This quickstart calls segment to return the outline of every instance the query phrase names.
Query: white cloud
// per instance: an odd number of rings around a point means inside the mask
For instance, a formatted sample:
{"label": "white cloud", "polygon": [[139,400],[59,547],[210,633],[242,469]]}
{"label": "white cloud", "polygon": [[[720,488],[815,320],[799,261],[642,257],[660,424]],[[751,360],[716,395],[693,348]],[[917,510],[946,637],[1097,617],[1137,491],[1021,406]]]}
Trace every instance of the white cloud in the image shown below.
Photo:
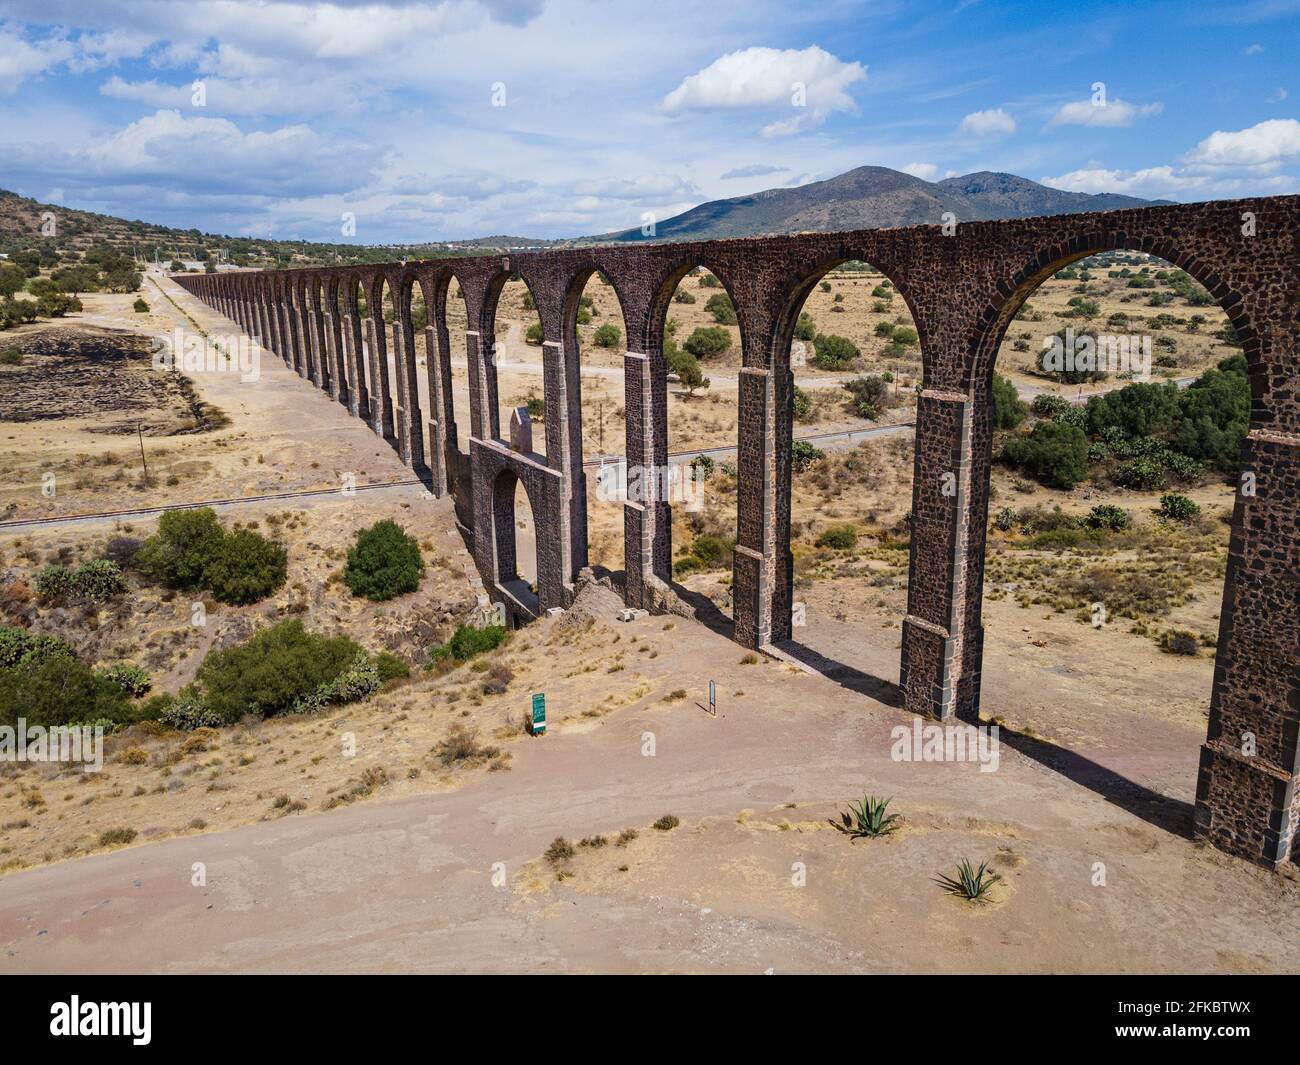
{"label": "white cloud", "polygon": [[1287,100],[1289,95],[1288,90],[1283,87],[1279,87],[1268,97],[1266,102],[1273,104],[1281,103]]}
{"label": "white cloud", "polygon": [[20,37],[17,26],[7,23],[0,23],[0,92],[7,93],[15,91],[27,78],[38,75],[74,58],[77,49],[69,41],[61,39],[33,42],[29,42]]}
{"label": "white cloud", "polygon": [[970,113],[964,117],[959,127],[961,132],[980,137],[1009,135],[1015,131],[1016,123],[1013,117],[1003,109],[997,108]]}
{"label": "white cloud", "polygon": [[141,204],[154,204],[156,191],[180,189],[198,199],[211,195],[236,193],[263,199],[286,195],[307,195],[356,187],[371,178],[372,171],[364,145],[330,144],[304,124],[245,133],[231,121],[219,118],[187,117],[177,110],[162,110],[134,122],[114,134],[77,147],[65,148],[31,143],[0,145],[8,169],[20,174],[27,170],[60,179],[82,194],[89,187],[115,186],[140,188]]}
{"label": "white cloud", "polygon": [[720,175],[720,180],[726,180],[770,175],[787,172],[789,168],[778,166],[759,164],[753,164],[746,166],[734,168]]}
{"label": "white cloud", "polygon": [[1210,173],[1163,165],[1135,170],[1111,169],[1099,167],[1085,168],[1057,176],[1046,176],[1039,179],[1043,184],[1069,191],[1092,193],[1116,193],[1155,199],[1191,200],[1252,195],[1289,194],[1300,190],[1300,180],[1284,175],[1262,176],[1250,174]]}
{"label": "white cloud", "polygon": [[1064,125],[1077,125],[1101,128],[1118,128],[1132,126],[1138,119],[1158,115],[1163,109],[1163,104],[1159,102],[1138,106],[1115,97],[1103,104],[1094,103],[1091,99],[1071,102],[1061,106],[1048,122],[1048,129]]}
{"label": "white cloud", "polygon": [[662,108],[669,113],[688,111],[791,108],[796,112],[792,117],[770,123],[762,131],[765,136],[781,136],[816,127],[837,111],[854,112],[857,107],[847,88],[866,78],[866,68],[858,62],[845,63],[816,45],[800,50],[781,50],[757,46],[724,55],[684,81],[663,99]]}
{"label": "white cloud", "polygon": [[1300,121],[1293,119],[1271,119],[1242,130],[1231,132],[1217,131],[1204,138],[1183,160],[1192,165],[1219,167],[1231,166],[1240,167],[1272,166],[1300,155]]}
{"label": "white cloud", "polygon": [[206,111],[211,114],[259,116],[351,112],[357,97],[345,84],[327,79],[283,79],[201,77],[175,85],[154,81],[128,82],[115,75],[100,86],[100,92],[105,96],[142,103],[155,108],[191,108],[195,82],[202,82]]}
{"label": "white cloud", "polygon": [[927,181],[933,181],[938,172],[938,168],[935,164],[915,162],[902,167],[903,172]]}

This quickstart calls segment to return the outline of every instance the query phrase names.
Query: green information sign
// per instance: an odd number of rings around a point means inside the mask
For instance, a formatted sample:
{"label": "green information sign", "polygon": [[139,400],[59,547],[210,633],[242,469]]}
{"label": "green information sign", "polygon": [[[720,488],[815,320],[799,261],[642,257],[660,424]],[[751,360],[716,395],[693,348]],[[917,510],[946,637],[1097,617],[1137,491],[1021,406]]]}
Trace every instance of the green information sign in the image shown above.
{"label": "green information sign", "polygon": [[546,727],[545,693],[534,693],[532,697],[531,712],[531,731],[533,735],[544,734]]}

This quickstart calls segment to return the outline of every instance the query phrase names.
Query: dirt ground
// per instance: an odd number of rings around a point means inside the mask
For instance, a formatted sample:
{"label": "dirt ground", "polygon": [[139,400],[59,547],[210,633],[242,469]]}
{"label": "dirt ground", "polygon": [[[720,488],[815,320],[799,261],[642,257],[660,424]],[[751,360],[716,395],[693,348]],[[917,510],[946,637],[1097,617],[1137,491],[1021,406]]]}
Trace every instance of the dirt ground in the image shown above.
{"label": "dirt ground", "polygon": [[[140,585],[125,606],[58,618],[27,601],[5,602],[35,629],[72,634],[87,659],[148,661],[158,690],[179,688],[209,647],[284,615],[401,655],[414,670],[366,702],[312,716],[246,722],[209,737],[135,728],[110,740],[104,773],[7,764],[0,775],[0,956],[3,971],[394,971],[1297,972],[1300,946],[1276,932],[1300,916],[1300,884],[1191,843],[1191,807],[1212,675],[1212,654],[1161,654],[1154,639],[1164,627],[1216,632],[1229,489],[1211,484],[1194,492],[1206,515],[1194,529],[1165,530],[1154,522],[1155,495],[1117,493],[1152,541],[1102,549],[1090,564],[1117,567],[1200,561],[1169,613],[1095,627],[1059,602],[1067,573],[1043,573],[1018,534],[991,537],[983,710],[1002,730],[999,767],[894,761],[891,730],[912,722],[897,706],[899,630],[905,607],[911,439],[902,435],[833,455],[794,482],[798,594],[804,618],[784,661],[748,654],[727,639],[724,621],[675,616],[617,621],[618,598],[593,584],[571,611],[516,632],[500,649],[446,674],[421,669],[428,649],[476,606],[476,587],[449,506],[410,486],[360,494],[221,506],[222,522],[252,525],[289,546],[290,578],[275,599],[249,608],[216,607],[196,633],[181,603]],[[35,487],[9,489],[22,517],[322,486],[355,469],[374,482],[409,478],[385,443],[270,358],[256,386],[219,374],[195,374],[196,396],[231,419],[226,427],[145,442],[201,464],[177,483],[138,486],[120,442],[72,419],[4,426],[17,435],[8,459]],[[392,516],[420,538],[427,571],[419,592],[390,604],[358,604],[336,584],[342,550],[358,527]],[[0,537],[0,568],[9,587],[52,558],[93,557],[110,538],[148,536],[156,517],[26,528]],[[828,822],[864,793],[892,797],[903,827],[885,840],[851,841]],[[40,471],[115,449],[127,471],[50,500],[39,493]],[[678,555],[696,535],[734,528],[734,479],[719,471],[700,515],[676,514]],[[959,901],[934,882],[963,858],[990,862],[1003,878],[986,904]],[[148,280],[159,329],[189,319],[214,333],[229,326],[166,280]],[[1020,492],[998,471],[995,502],[1083,511],[1112,494]],[[127,328],[130,301],[94,296],[80,326]],[[535,691],[546,691],[550,728],[540,739],[521,732],[522,714]],[[722,565],[683,583],[725,607],[728,577]],[[857,525],[862,542],[849,552],[816,546],[828,524]],[[622,556],[601,509],[591,506],[593,555]],[[446,741],[459,729],[473,732],[466,756],[448,759]],[[576,849],[557,863],[544,855],[561,835]],[[710,679],[720,696],[716,717],[703,709]],[[124,848],[103,835],[119,828],[136,833]],[[669,813],[681,823],[665,832],[651,824]]]}

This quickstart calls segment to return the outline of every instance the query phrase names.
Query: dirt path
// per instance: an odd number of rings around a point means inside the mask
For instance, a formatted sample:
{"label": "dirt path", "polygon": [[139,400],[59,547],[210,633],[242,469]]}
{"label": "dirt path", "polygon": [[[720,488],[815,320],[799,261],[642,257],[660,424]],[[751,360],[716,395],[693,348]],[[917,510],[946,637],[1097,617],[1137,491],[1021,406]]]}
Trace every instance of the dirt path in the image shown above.
{"label": "dirt path", "polygon": [[[886,704],[776,663],[744,666],[734,644],[694,623],[682,622],[677,655],[689,699],[640,706],[592,721],[576,715],[544,738],[513,744],[513,771],[475,776],[454,793],[296,816],[218,834],[176,839],[11,875],[0,881],[0,970],[13,972],[412,971],[1112,971],[1300,971],[1300,942],[1275,934],[1300,916],[1296,883],[1190,844],[1185,821],[1199,738],[1192,724],[1144,714],[1140,730],[1118,737],[1142,751],[1062,750],[1049,740],[1007,738],[996,773],[972,765],[894,762],[890,730],[911,720]],[[824,824],[840,803],[864,790],[894,796],[905,830],[889,840],[854,845]],[[1055,706],[1061,724],[1079,707],[1068,682],[989,669],[989,702]],[[1005,879],[992,905],[976,908],[945,896],[930,879],[963,857],[994,858]],[[573,839],[639,827],[631,845],[580,851],[563,883],[538,856],[557,835]],[[858,667],[893,679],[897,658],[888,632],[866,622],[845,631],[861,642]],[[1112,701],[1093,710],[1088,729],[1121,726],[1131,710]],[[1143,768],[1184,783],[1164,798],[1143,784]],[[698,709],[706,674],[718,681],[719,716]],[[661,628],[663,619],[648,618],[621,628],[632,640]],[[683,820],[670,834],[647,827],[666,812]],[[1119,772],[1134,777],[1127,792],[1116,784]],[[1105,886],[1095,885],[1097,862],[1104,864]],[[808,635],[822,646],[830,627]],[[193,885],[200,862],[207,884]]]}

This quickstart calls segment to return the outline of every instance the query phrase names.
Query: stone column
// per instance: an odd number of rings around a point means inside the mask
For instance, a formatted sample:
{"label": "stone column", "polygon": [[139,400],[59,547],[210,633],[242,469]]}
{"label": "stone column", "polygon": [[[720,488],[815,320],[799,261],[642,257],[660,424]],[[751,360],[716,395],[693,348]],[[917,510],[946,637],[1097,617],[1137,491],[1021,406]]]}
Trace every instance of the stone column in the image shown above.
{"label": "stone column", "polygon": [[430,321],[425,330],[426,352],[426,372],[430,405],[428,425],[427,459],[430,491],[437,497],[444,495],[449,487],[448,450],[456,448],[454,412],[452,401],[449,341],[444,312],[432,302],[426,301]]}
{"label": "stone column", "polygon": [[344,352],[351,384],[349,391],[349,410],[352,415],[370,423],[370,403],[365,371],[364,347],[359,313],[354,305],[344,304],[347,309],[342,326]]}
{"label": "stone column", "polygon": [[348,385],[343,365],[343,354],[342,333],[336,307],[321,312],[320,325],[325,357],[329,366],[328,383],[328,391],[331,398],[348,407]]}
{"label": "stone column", "polygon": [[[559,576],[566,595],[571,597],[574,576],[588,565],[587,495],[583,456],[580,362],[575,335],[569,348],[557,339],[545,339],[543,344],[545,419],[547,466],[560,474],[558,500],[560,564]],[[554,321],[557,315],[550,313],[547,321]]]}
{"label": "stone column", "polygon": [[496,404],[488,401],[490,395],[485,364],[491,357],[484,357],[480,351],[481,336],[477,330],[466,330],[466,343],[470,406],[470,438],[479,440],[495,438],[496,420],[492,416]]}
{"label": "stone column", "polygon": [[737,536],[733,567],[733,599],[734,639],[745,646],[757,648],[768,645],[773,639],[773,598],[776,585],[776,427],[773,373],[764,367],[742,366],[739,376],[739,411],[737,467]]}
{"label": "stone column", "polygon": [[410,318],[409,295],[404,298],[399,296],[397,319],[394,326],[395,355],[399,414],[398,430],[401,456],[404,463],[416,470],[425,471],[423,432],[423,415],[420,408],[418,390],[417,355],[414,328]]}
{"label": "stone column", "polygon": [[1201,751],[1194,822],[1196,835],[1217,847],[1274,868],[1297,855],[1297,826],[1300,819],[1300,616],[1297,597],[1300,580],[1300,523],[1297,519],[1297,501],[1300,497],[1300,434],[1257,429],[1248,434],[1243,455],[1243,475],[1236,498],[1218,640],[1207,739]]}
{"label": "stone column", "polygon": [[301,354],[296,325],[296,316],[291,295],[286,294],[279,306],[285,361],[301,376],[306,376],[301,361]]}
{"label": "stone column", "polygon": [[944,719],[978,720],[983,631],[980,621],[985,526],[989,477],[989,426],[987,386],[978,397],[955,391],[925,388],[918,399],[907,613],[904,622],[900,676],[906,708],[914,713]]}
{"label": "stone column", "polygon": [[666,369],[660,344],[644,344],[645,354],[629,350],[625,356],[625,439],[629,484],[640,484],[639,498],[629,498],[624,504],[625,597],[626,605],[647,610],[655,605],[654,581],[666,585],[671,581],[671,534],[672,508],[668,493],[668,464],[666,415],[667,395]]}
{"label": "stone column", "polygon": [[371,426],[376,434],[391,442],[395,442],[392,402],[389,385],[388,362],[385,324],[383,320],[381,307],[371,307],[366,324],[366,339],[371,377]]}

